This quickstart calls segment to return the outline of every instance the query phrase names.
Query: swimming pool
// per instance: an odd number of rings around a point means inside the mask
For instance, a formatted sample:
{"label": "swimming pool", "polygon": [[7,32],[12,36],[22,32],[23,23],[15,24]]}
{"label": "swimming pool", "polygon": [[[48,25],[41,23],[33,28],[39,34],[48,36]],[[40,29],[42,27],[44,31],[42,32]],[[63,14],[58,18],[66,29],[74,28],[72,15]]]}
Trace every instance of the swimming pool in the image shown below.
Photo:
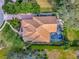
{"label": "swimming pool", "polygon": [[62,28],[59,26],[58,25],[57,32],[51,32],[50,35],[50,41],[53,42],[61,42],[63,39],[62,29],[61,31]]}

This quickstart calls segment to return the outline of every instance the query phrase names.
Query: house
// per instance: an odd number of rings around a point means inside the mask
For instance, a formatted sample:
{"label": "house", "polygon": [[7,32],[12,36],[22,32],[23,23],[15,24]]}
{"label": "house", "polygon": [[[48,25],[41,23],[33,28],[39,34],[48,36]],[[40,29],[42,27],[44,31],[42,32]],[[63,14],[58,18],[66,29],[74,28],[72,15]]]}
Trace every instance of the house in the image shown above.
{"label": "house", "polygon": [[[58,29],[57,18],[56,16],[44,16],[46,15],[42,16],[35,16],[28,14],[30,15],[26,15],[26,17],[24,16],[21,21],[21,25],[22,35],[24,42],[33,42],[35,44],[50,44],[51,40],[51,33],[57,33]],[[51,41],[54,41],[55,37],[54,39]],[[56,37],[56,39],[57,39],[57,38]]]}

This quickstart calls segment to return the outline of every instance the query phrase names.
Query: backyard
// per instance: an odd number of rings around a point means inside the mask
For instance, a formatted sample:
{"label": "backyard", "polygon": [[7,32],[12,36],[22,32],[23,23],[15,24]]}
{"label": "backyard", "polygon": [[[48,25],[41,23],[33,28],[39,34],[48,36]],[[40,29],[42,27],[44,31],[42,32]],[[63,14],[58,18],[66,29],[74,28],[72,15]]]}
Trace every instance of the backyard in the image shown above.
{"label": "backyard", "polygon": [[65,51],[67,50],[61,50],[55,49],[47,53],[48,55],[48,59],[77,59],[75,52],[73,50],[69,50]]}
{"label": "backyard", "polygon": [[0,51],[0,59],[6,59],[7,58],[6,54],[8,53],[9,49],[10,48],[6,48],[1,50]]}
{"label": "backyard", "polygon": [[73,48],[69,47],[68,49],[65,49],[65,46],[55,46],[43,45],[31,45],[31,48],[32,50],[37,49],[41,50],[44,49],[47,53],[48,59],[53,59],[51,58],[56,59],[77,59],[76,53],[74,52],[76,52]]}

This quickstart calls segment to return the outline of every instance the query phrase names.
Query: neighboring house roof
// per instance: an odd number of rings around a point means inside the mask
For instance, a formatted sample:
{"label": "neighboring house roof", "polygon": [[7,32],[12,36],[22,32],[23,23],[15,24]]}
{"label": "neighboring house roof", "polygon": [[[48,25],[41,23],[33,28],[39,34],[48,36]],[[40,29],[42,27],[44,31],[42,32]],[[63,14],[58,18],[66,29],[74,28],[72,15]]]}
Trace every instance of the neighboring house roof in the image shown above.
{"label": "neighboring house roof", "polygon": [[[56,16],[34,16],[31,18],[23,19],[21,22],[22,26],[21,24],[22,30],[23,31],[22,34],[23,38],[25,42],[30,41],[36,42],[41,43],[50,43],[50,33],[52,32],[56,32],[57,30],[57,20]],[[35,41],[33,41],[33,40],[34,40]]]}

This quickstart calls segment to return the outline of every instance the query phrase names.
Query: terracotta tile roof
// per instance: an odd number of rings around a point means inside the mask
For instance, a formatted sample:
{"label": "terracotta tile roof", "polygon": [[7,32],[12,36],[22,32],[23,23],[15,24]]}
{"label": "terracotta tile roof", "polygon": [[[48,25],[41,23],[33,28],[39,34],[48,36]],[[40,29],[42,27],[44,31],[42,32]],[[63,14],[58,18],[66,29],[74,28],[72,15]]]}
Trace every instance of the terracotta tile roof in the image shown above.
{"label": "terracotta tile roof", "polygon": [[40,24],[34,20],[32,19],[27,20],[29,19],[25,20],[24,21],[26,25],[26,23],[30,24],[36,28],[40,26],[42,24]]}
{"label": "terracotta tile roof", "polygon": [[36,18],[40,21],[45,24],[53,24],[51,23],[55,24],[57,21],[56,22],[56,17],[54,16],[47,16],[43,17],[45,16],[41,16],[39,17],[34,17]]}
{"label": "terracotta tile roof", "polygon": [[[25,19],[21,21],[22,26],[21,24],[21,26],[23,31],[22,34],[23,37],[25,42],[29,41],[37,42],[41,42],[44,43],[42,42],[49,43],[50,43],[50,33],[52,32],[56,32],[57,30],[57,21],[56,16],[41,16],[39,17],[38,15],[37,17],[33,17],[33,19]],[[33,40],[34,40],[35,41],[33,41]]]}

